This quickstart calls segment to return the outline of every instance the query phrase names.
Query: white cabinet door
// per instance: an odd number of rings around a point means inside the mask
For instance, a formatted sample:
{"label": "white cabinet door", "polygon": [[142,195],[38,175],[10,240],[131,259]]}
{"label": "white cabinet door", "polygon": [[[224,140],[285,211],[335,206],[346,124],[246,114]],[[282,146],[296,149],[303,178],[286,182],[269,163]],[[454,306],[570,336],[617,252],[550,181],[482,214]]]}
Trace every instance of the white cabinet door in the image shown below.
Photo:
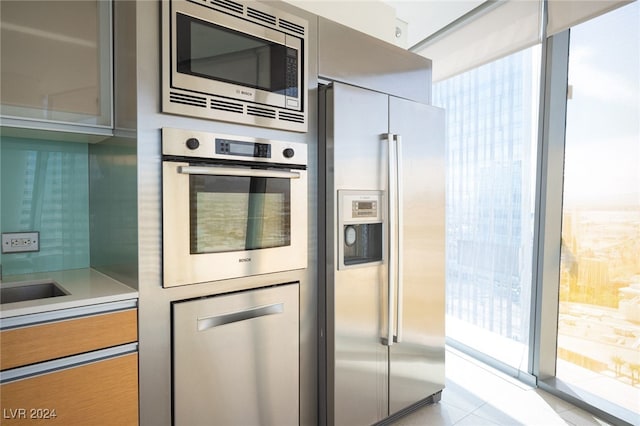
{"label": "white cabinet door", "polygon": [[89,127],[88,133],[101,133],[112,127],[111,14],[111,1],[24,1],[10,0],[0,2],[0,33],[1,47],[0,69],[1,73],[0,110],[3,126],[39,128],[51,129],[61,123]]}

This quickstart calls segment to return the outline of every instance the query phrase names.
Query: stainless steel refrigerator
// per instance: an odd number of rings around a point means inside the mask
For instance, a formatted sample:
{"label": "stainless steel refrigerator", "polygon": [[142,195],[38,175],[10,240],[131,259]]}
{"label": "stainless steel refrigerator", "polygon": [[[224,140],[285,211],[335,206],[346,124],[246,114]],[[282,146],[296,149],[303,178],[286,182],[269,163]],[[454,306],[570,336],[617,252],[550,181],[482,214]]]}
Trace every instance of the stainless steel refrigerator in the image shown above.
{"label": "stainless steel refrigerator", "polygon": [[388,421],[420,405],[438,401],[444,385],[445,204],[444,147],[444,111],[434,107],[345,84],[335,82],[320,88],[320,132],[321,192],[326,196],[320,203],[320,217],[327,217],[319,234],[326,236],[319,249],[326,266],[320,278],[320,306],[321,424],[356,426]]}

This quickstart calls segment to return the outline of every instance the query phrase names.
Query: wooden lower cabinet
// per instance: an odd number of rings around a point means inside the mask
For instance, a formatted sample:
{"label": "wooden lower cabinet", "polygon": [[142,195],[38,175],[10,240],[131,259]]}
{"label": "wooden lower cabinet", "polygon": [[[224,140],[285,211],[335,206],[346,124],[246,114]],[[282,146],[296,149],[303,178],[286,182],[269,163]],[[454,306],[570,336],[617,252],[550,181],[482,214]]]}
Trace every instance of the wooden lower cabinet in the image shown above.
{"label": "wooden lower cabinet", "polygon": [[0,331],[0,369],[3,370],[100,349],[129,343],[137,341],[137,308],[126,310],[99,314],[27,326]]}
{"label": "wooden lower cabinet", "polygon": [[72,426],[113,425],[123,426],[138,425],[138,353],[131,353],[74,367],[2,384],[0,388],[0,398],[2,410],[0,424],[5,425],[30,425],[35,424]]}

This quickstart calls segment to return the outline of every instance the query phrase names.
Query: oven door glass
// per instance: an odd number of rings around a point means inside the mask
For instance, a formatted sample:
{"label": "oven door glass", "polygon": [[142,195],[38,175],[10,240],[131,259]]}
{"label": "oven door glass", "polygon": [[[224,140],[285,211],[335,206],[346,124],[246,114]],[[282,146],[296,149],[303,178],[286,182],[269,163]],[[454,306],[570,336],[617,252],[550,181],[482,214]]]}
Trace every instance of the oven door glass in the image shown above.
{"label": "oven door glass", "polygon": [[297,89],[297,81],[287,81],[287,63],[293,61],[297,64],[297,51],[281,44],[252,36],[185,15],[178,13],[176,17],[177,71],[182,73],[263,90],[268,92],[292,95],[291,91]]}
{"label": "oven door glass", "polygon": [[229,252],[287,246],[291,244],[291,180],[286,178],[231,176],[190,175],[189,179],[190,203],[190,254]]}

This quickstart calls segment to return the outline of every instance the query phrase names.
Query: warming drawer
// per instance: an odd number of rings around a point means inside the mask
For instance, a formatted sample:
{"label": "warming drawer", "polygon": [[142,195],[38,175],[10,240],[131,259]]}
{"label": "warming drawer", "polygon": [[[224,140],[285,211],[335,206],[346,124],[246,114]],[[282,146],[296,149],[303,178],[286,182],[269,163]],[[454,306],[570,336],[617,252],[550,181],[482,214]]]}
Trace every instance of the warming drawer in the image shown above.
{"label": "warming drawer", "polygon": [[282,426],[299,424],[299,283],[271,287],[174,303],[173,308],[173,371],[174,425],[181,426],[210,424],[233,425],[267,425]]}

